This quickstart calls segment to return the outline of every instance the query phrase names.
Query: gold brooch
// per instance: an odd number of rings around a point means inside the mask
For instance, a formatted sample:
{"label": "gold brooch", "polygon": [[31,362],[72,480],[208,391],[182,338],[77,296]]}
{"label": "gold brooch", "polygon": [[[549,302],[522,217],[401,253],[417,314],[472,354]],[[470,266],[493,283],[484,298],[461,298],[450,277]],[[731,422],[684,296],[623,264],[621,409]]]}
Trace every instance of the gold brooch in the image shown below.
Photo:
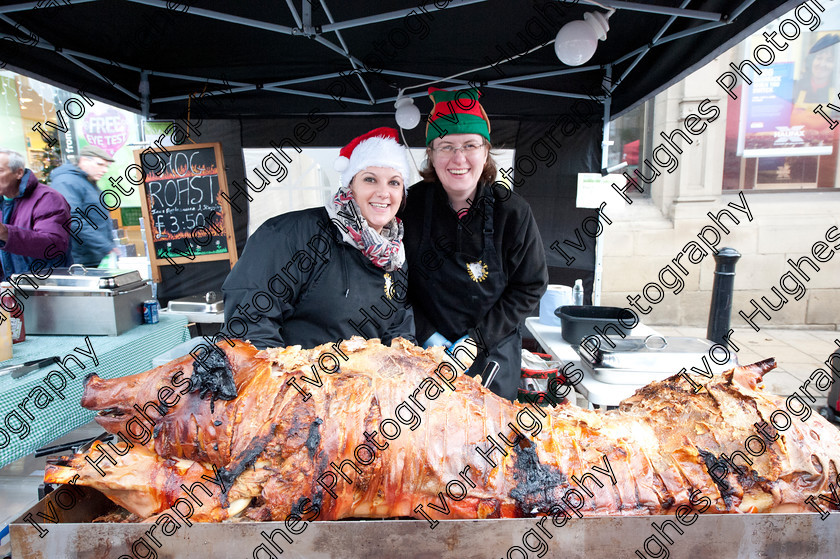
{"label": "gold brooch", "polygon": [[487,278],[488,274],[488,270],[487,265],[481,261],[469,263],[466,264],[469,277],[475,282],[481,282]]}
{"label": "gold brooch", "polygon": [[384,290],[386,295],[388,299],[392,299],[393,284],[392,279],[390,273],[385,273],[384,276],[385,281]]}

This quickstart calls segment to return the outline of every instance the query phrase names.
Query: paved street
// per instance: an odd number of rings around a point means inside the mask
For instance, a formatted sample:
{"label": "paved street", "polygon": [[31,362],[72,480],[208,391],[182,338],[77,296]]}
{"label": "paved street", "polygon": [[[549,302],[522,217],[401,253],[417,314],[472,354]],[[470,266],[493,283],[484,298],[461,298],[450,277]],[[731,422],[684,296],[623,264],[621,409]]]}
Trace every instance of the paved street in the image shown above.
{"label": "paved street", "polygon": [[[739,347],[738,356],[739,364],[748,364],[771,357],[776,358],[777,368],[765,376],[764,386],[767,391],[784,396],[791,395],[816,368],[826,368],[825,361],[836,348],[835,339],[840,339],[840,331],[830,330],[788,329],[777,329],[763,328],[758,333],[749,328],[736,329],[731,340]],[[705,328],[664,326],[653,326],[661,335],[703,337],[707,336]],[[826,392],[821,392],[821,397],[812,407],[818,408],[826,404]],[[816,392],[810,384],[808,388],[810,392]]]}

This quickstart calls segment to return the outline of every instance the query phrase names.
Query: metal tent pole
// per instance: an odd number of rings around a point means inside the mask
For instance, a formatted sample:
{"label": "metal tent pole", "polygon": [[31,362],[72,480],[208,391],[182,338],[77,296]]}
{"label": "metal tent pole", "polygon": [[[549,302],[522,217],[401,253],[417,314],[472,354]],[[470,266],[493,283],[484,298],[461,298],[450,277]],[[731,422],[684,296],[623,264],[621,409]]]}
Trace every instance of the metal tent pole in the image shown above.
{"label": "metal tent pole", "polygon": [[[244,25],[249,27],[271,31],[288,35],[294,35],[298,31],[290,27],[239,16],[208,9],[194,7],[190,7],[189,11],[189,15],[204,17],[221,21],[228,23],[234,23]],[[162,9],[168,9],[166,0],[129,0],[128,1],[146,5]]]}
{"label": "metal tent pole", "polygon": [[450,10],[454,8],[482,2],[487,0],[453,0],[439,8],[436,4],[426,5],[422,5],[422,9],[417,7],[394,11],[371,16],[353,19],[321,26],[321,32],[324,33],[375,23],[379,23],[395,19],[399,19],[413,14],[417,14],[420,11],[427,13],[445,9]]}
{"label": "metal tent pole", "polygon": [[[600,305],[601,296],[603,265],[603,234],[596,235],[595,244],[595,265],[592,295],[592,305]],[[606,169],[608,165],[608,149],[611,144],[609,139],[610,127],[611,95],[606,95],[603,101],[604,110],[603,117],[602,150],[601,168]],[[611,83],[612,73],[612,66],[607,66],[605,70],[604,82]],[[602,230],[601,213],[599,208],[597,216],[597,227],[596,231]]]}
{"label": "metal tent pole", "polygon": [[150,86],[148,76],[148,72],[144,71],[141,71],[141,77],[138,90],[140,94],[141,108],[142,116],[146,119],[148,119],[150,114]]}
{"label": "metal tent pole", "polygon": [[[721,13],[656,5],[614,0],[601,0],[600,4],[591,3],[595,5],[603,4],[605,8],[621,9],[640,12],[664,15],[673,15],[700,20],[715,21],[721,21],[723,17]],[[562,2],[576,2],[580,0],[558,0]]]}
{"label": "metal tent pole", "polygon": [[[350,54],[349,48],[343,38],[339,30],[335,30],[335,33],[343,50],[345,55],[351,63],[354,70],[364,69],[364,65],[357,62],[355,57]],[[373,95],[361,74],[361,72],[354,72],[359,80],[367,95],[371,104],[375,103]],[[330,22],[333,23],[334,19],[329,9],[326,4],[325,0],[320,0],[321,5]],[[305,4],[310,0],[304,0]]]}
{"label": "metal tent pole", "polygon": [[[8,13],[20,11],[26,11],[40,8],[43,3],[42,1],[32,1],[18,4],[14,4],[0,7],[0,13]],[[75,4],[81,4],[99,0],[61,0],[65,7]],[[53,6],[56,7],[63,7],[61,6]]]}

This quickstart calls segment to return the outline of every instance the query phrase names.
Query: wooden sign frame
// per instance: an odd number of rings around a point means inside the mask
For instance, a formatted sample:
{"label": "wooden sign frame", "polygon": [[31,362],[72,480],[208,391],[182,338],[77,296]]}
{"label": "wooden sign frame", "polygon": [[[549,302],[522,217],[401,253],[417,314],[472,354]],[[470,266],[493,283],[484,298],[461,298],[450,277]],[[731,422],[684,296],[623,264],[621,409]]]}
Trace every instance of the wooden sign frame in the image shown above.
{"label": "wooden sign frame", "polygon": [[[220,204],[222,219],[221,224],[227,244],[227,253],[197,255],[192,258],[182,257],[158,258],[156,253],[153,229],[154,225],[152,218],[149,198],[149,194],[145,180],[140,186],[141,209],[144,220],[148,256],[151,264],[152,279],[156,282],[161,282],[160,266],[188,264],[213,261],[228,260],[232,269],[238,259],[237,250],[233,230],[233,223],[230,208],[226,209]],[[134,150],[134,161],[143,170],[141,158],[142,152],[162,154],[170,152],[169,158],[174,157],[173,152],[210,148],[214,150],[219,190],[227,199],[228,193],[221,143],[217,142],[190,144],[167,147],[163,149],[152,149]]]}

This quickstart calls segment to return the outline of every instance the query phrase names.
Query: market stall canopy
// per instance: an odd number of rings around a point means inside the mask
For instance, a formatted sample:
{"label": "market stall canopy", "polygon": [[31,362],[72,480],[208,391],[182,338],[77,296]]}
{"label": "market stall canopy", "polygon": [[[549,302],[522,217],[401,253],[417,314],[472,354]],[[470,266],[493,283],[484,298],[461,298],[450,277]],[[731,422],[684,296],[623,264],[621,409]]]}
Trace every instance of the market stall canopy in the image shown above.
{"label": "market stall canopy", "polygon": [[[212,95],[232,101],[207,104],[208,117],[268,117],[309,113],[316,105],[321,112],[347,114],[393,113],[398,90],[446,77],[437,87],[462,87],[474,82],[489,92],[482,101],[491,117],[527,118],[562,113],[577,99],[605,95],[604,82],[610,94],[613,118],[686,75],[760,26],[802,2],[798,0],[650,0],[635,2],[605,0],[601,3],[617,10],[609,20],[610,30],[591,60],[574,69],[560,62],[554,52],[554,37],[563,25],[591,11],[606,12],[588,1],[520,0],[393,0],[386,2],[338,2],[334,0],[234,3],[221,0],[43,0],[22,3],[4,0],[0,7],[0,60],[10,69],[157,118],[175,118],[184,113],[190,93]],[[425,86],[407,90],[410,96],[425,96]],[[428,110],[425,100],[417,104],[424,113]]]}
{"label": "market stall canopy", "polygon": [[[582,278],[589,303],[595,271],[594,238],[579,233],[583,222],[594,219],[597,210],[575,207],[578,175],[602,170],[602,119],[606,110],[612,119],[680,79],[761,26],[798,5],[795,26],[816,25],[822,5],[816,0],[688,0],[600,1],[614,11],[608,21],[610,29],[590,60],[575,68],[560,62],[553,45],[559,29],[591,12],[609,13],[589,0],[391,0],[387,2],[316,0],[229,2],[218,0],[42,0],[22,3],[0,2],[0,55],[0,65],[70,90],[163,120],[186,119],[196,141],[221,142],[230,185],[247,184],[242,150],[281,144],[286,140],[310,147],[339,147],[363,130],[394,125],[394,103],[400,91],[417,99],[416,107],[425,115],[431,107],[426,91],[430,84],[443,88],[482,87],[482,104],[490,116],[494,147],[515,149],[515,188],[531,204],[547,253],[550,282],[570,285]],[[218,289],[230,269],[226,262],[192,263],[184,275],[174,266],[165,266],[158,296],[162,301]],[[237,188],[233,226],[239,254],[247,239],[249,199]],[[424,122],[405,133],[408,146],[424,145]],[[573,259],[551,249],[560,240],[571,240],[577,251]],[[73,98],[61,108],[64,118],[75,118],[83,105]],[[544,139],[559,127],[564,137],[558,153]],[[46,121],[43,126],[63,126],[57,110],[56,122]]]}

